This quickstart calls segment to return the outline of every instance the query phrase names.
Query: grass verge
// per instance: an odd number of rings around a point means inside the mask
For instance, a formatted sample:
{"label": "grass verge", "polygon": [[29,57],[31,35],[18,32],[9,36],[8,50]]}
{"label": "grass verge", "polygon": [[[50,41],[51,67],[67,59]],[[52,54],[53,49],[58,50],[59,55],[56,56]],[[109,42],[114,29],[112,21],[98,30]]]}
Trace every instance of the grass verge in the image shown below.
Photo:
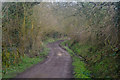
{"label": "grass verge", "polygon": [[17,74],[22,72],[34,65],[44,60],[48,54],[49,53],[49,49],[44,46],[44,50],[38,54],[40,55],[32,58],[31,58],[26,55],[24,57],[20,57],[21,61],[20,62],[13,65],[11,65],[8,67],[3,66],[4,69],[5,67],[5,70],[2,70],[2,74],[3,72],[2,77],[3,78],[12,78],[16,76]]}
{"label": "grass verge", "polygon": [[[117,53],[115,56],[115,52],[111,50],[112,49],[108,46],[103,46],[101,49],[99,45],[92,45],[89,43],[85,44],[75,43],[74,44],[69,41],[67,41],[61,44],[63,45],[67,44],[73,52],[79,56],[81,56],[86,60],[87,64],[83,65],[85,64],[82,64],[82,62],[79,62],[79,58],[78,60],[76,56],[75,60],[73,56],[73,58],[74,62],[72,63],[76,62],[77,63],[73,65],[75,66],[79,66],[79,67],[83,66],[84,68],[84,65],[87,69],[85,70],[89,70],[91,74],[91,77],[94,78],[116,78],[120,75],[116,74],[119,72],[117,72],[119,68],[116,58],[117,58]],[[81,71],[83,69],[75,69],[74,71],[79,73],[80,72],[76,70],[79,70]],[[86,73],[84,74],[88,74],[90,73]],[[69,53],[69,48],[68,51]]]}
{"label": "grass verge", "polygon": [[65,45],[66,42],[62,42],[61,44],[63,48],[64,47],[66,49],[71,56],[73,60],[72,64],[74,68],[73,70],[74,72],[74,78],[90,78],[90,71],[86,69],[85,64],[82,60],[81,62],[81,59],[75,55],[73,51],[67,47]]}
{"label": "grass verge", "polygon": [[[44,58],[30,58],[26,56],[22,57],[21,58],[22,61],[20,63],[12,65],[8,68],[6,68],[6,72],[3,76],[3,78],[10,78],[15,77],[17,73],[21,73],[22,72],[33,65],[39,63],[37,62],[43,61]],[[4,71],[3,72],[4,74]]]}

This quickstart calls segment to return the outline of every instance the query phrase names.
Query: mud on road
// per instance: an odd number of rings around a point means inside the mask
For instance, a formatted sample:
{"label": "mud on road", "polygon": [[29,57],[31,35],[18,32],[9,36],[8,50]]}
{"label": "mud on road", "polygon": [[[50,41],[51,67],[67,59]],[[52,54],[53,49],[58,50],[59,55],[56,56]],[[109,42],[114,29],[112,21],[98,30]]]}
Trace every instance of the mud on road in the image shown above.
{"label": "mud on road", "polygon": [[52,43],[50,43],[46,46],[48,46],[49,49],[50,47],[50,51],[47,59],[41,63],[41,62],[28,69],[22,73],[21,73],[15,77],[18,78],[70,78],[74,77],[72,75],[72,59],[70,55],[63,49],[58,45],[64,40],[60,40]]}

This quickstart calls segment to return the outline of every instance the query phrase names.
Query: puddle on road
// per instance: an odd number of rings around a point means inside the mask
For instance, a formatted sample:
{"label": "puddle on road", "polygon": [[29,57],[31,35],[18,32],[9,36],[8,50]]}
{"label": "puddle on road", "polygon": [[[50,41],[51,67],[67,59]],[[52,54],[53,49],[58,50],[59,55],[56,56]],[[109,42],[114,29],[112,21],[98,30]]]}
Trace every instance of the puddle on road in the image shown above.
{"label": "puddle on road", "polygon": [[59,51],[57,55],[59,56],[62,56],[62,53],[60,52]]}
{"label": "puddle on road", "polygon": [[69,54],[65,54],[65,52],[57,52],[59,53],[56,55],[60,56],[64,56],[62,55],[69,56]]}

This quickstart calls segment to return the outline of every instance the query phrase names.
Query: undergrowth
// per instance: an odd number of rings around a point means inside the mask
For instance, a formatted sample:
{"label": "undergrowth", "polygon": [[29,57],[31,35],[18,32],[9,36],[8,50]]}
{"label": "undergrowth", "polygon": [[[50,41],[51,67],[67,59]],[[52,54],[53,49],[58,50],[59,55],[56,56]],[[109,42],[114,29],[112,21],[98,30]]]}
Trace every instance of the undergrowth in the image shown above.
{"label": "undergrowth", "polygon": [[20,60],[22,60],[17,63],[9,65],[9,67],[3,65],[2,68],[3,66],[2,73],[2,78],[12,78],[16,76],[17,74],[22,72],[34,65],[44,60],[44,58],[45,60],[49,52],[49,48],[47,48],[47,44],[51,42],[54,42],[56,40],[51,38],[45,41],[44,42],[42,46],[43,48],[44,49],[40,52],[38,54],[36,57],[30,57],[27,55],[22,56],[21,55]]}
{"label": "undergrowth", "polygon": [[[113,54],[115,53],[111,51],[110,50],[109,46],[107,49],[106,47],[98,48],[98,46],[87,44],[82,44],[76,43],[72,45],[69,41],[65,41],[65,42],[61,44],[65,44],[63,45],[68,44],[68,47],[75,53],[80,56],[84,57],[86,59],[87,63],[84,67],[86,67],[88,71],[89,70],[91,73],[91,77],[96,78],[117,78],[118,75],[117,74],[118,65],[115,59],[117,57]],[[78,59],[79,64],[77,63],[76,65],[74,62],[74,66],[77,66],[77,64],[80,68],[82,64],[83,65],[81,62],[80,63]],[[80,69],[75,69],[76,73],[77,71],[79,72],[82,70]],[[74,57],[73,58],[74,60]],[[76,60],[77,62],[77,59]]]}
{"label": "undergrowth", "polygon": [[[22,72],[33,65],[39,63],[37,62],[43,61],[44,58],[39,58],[35,57],[37,58],[32,58],[25,56],[23,57],[21,57],[21,59],[22,61],[17,64],[12,65],[8,68],[5,69],[7,70],[3,70],[3,78],[11,78],[16,76],[18,72],[19,73]],[[4,67],[4,66],[3,65],[3,67]]]}

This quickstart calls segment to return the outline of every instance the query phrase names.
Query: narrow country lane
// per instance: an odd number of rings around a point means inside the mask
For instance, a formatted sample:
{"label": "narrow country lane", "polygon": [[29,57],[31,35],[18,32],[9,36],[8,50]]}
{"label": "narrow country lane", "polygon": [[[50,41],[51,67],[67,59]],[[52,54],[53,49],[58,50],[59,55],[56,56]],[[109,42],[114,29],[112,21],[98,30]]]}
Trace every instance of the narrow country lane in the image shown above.
{"label": "narrow country lane", "polygon": [[16,76],[16,78],[70,78],[74,77],[72,75],[72,59],[70,55],[58,45],[63,41],[61,40],[51,43],[48,44],[48,48],[50,48],[50,52],[48,58],[49,59],[47,59],[43,62],[42,63],[38,63],[38,64],[30,68],[24,72]]}

